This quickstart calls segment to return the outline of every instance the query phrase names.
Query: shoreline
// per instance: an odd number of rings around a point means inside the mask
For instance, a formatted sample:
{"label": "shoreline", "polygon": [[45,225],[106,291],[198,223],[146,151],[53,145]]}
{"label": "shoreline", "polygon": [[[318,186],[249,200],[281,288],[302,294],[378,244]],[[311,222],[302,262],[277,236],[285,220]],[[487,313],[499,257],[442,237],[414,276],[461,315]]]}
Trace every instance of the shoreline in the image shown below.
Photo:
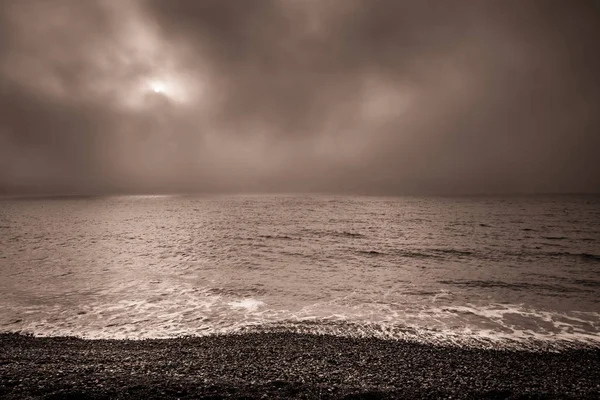
{"label": "shoreline", "polygon": [[556,352],[534,352],[519,350],[494,350],[438,346],[393,340],[348,338],[334,336],[291,333],[255,333],[169,339],[123,340],[91,340],[68,337],[35,337],[11,333],[0,334],[0,397],[10,399],[29,397],[40,398],[262,398],[381,398],[572,398],[600,398],[600,348],[572,349]]}

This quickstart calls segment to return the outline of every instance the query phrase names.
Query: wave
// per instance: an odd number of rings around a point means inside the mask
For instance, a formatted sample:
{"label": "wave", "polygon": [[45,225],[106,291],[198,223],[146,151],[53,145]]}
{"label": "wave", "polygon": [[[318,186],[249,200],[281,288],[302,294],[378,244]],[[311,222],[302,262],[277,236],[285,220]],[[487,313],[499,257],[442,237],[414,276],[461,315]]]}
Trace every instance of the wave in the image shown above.
{"label": "wave", "polygon": [[433,252],[441,253],[446,254],[450,254],[460,256],[469,256],[473,254],[473,252],[469,251],[453,249],[434,249]]}
{"label": "wave", "polygon": [[578,285],[590,287],[595,288],[600,288],[600,281],[591,279],[575,279],[570,282],[572,282]]}
{"label": "wave", "polygon": [[286,235],[260,235],[259,237],[266,239],[270,239],[287,240],[294,240],[294,238],[290,236]]}
{"label": "wave", "polygon": [[561,252],[550,252],[545,254],[555,257],[573,257],[583,259],[583,260],[595,262],[600,261],[600,255],[593,254],[589,253],[581,253]]}
{"label": "wave", "polygon": [[[289,319],[271,322],[258,322],[238,325],[217,329],[200,329],[196,331],[162,332],[151,331],[137,335],[125,334],[108,334],[101,332],[82,334],[78,331],[65,329],[49,334],[43,331],[22,330],[12,332],[40,337],[55,336],[81,337],[87,339],[118,339],[135,340],[248,334],[253,333],[296,333],[318,335],[329,335],[353,338],[374,338],[386,340],[398,340],[439,346],[467,348],[539,351],[559,351],[569,349],[600,348],[600,337],[595,333],[575,331],[564,326],[550,334],[524,329],[519,330],[507,329],[501,331],[490,329],[473,329],[469,327],[461,329],[450,329],[409,325],[393,323],[358,322],[339,320],[317,319]],[[260,304],[234,304],[231,306],[252,310],[260,306]],[[107,330],[118,326],[109,322],[106,326]]]}
{"label": "wave", "polygon": [[563,333],[555,335],[551,338],[525,331],[502,334],[489,330],[474,331],[469,329],[458,331],[452,331],[441,329],[408,326],[399,324],[356,323],[337,321],[316,321],[289,321],[251,326],[245,326],[226,333],[231,334],[264,333],[282,333],[286,332],[319,335],[329,335],[354,338],[374,338],[386,340],[396,340],[447,347],[536,351],[560,351],[570,349],[600,348],[600,337],[593,335],[587,335]]}
{"label": "wave", "polygon": [[352,305],[342,301],[318,303],[294,311],[271,308],[266,299],[251,297],[231,297],[208,295],[200,302],[181,304],[180,299],[164,297],[148,301],[98,305],[85,310],[52,310],[40,318],[34,310],[24,311],[20,319],[3,326],[4,331],[25,333],[37,336],[74,336],[90,339],[142,339],[235,334],[254,332],[294,332],[352,337],[369,337],[393,340],[403,340],[447,346],[541,350],[583,347],[600,347],[600,313],[588,312],[574,312],[564,313],[531,309],[518,305],[503,304],[448,306],[425,305],[409,308],[398,304],[366,303]]}
{"label": "wave", "polygon": [[363,238],[367,237],[363,234],[354,232],[343,231],[339,232],[335,231],[337,232],[332,232],[331,235],[336,236],[346,237],[355,238]]}
{"label": "wave", "polygon": [[558,285],[536,283],[516,282],[510,282],[486,280],[439,280],[438,283],[450,285],[481,288],[499,288],[515,290],[532,290],[545,291],[557,293],[564,293],[568,292],[577,293],[591,292],[589,290],[580,288]]}
{"label": "wave", "polygon": [[359,250],[358,253],[361,254],[372,256],[379,256],[387,254],[385,253],[374,250]]}
{"label": "wave", "polygon": [[413,258],[424,259],[431,258],[438,259],[443,258],[438,254],[434,254],[416,251],[409,251],[399,250],[394,253],[398,256],[408,258]]}
{"label": "wave", "polygon": [[460,258],[465,257],[472,256],[473,252],[464,250],[450,249],[432,249],[425,251],[398,250],[396,250],[392,253],[399,257],[409,258],[426,259],[446,259],[448,255],[452,255]]}
{"label": "wave", "polygon": [[349,231],[328,230],[310,229],[302,229],[305,234],[313,235],[319,237],[329,236],[334,237],[357,238],[366,238],[367,236],[361,233]]}

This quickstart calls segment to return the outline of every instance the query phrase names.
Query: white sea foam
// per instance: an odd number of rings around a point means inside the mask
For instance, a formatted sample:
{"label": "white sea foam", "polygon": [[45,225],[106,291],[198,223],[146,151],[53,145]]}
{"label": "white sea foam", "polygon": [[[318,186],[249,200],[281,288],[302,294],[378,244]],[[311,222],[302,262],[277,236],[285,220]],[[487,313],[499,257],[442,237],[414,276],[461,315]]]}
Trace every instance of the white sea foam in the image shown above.
{"label": "white sea foam", "polygon": [[196,290],[193,297],[186,291],[175,297],[167,297],[142,301],[123,300],[109,305],[95,304],[78,310],[61,308],[57,305],[35,310],[24,310],[22,321],[3,327],[44,336],[78,336],[86,338],[109,338],[128,339],[161,338],[254,332],[288,331],[306,333],[416,341],[426,343],[480,347],[544,349],[584,346],[600,346],[599,324],[600,312],[575,312],[565,313],[530,309],[519,305],[493,304],[485,307],[470,305],[434,307],[428,306],[408,308],[395,304],[357,304],[350,307],[339,301],[317,303],[294,310],[269,308],[268,302],[253,298],[229,298],[219,295],[211,295],[209,290]]}
{"label": "white sea foam", "polygon": [[244,299],[236,301],[229,302],[228,304],[234,309],[245,309],[249,311],[253,311],[257,309],[264,304],[264,302],[257,300],[249,298],[248,299]]}

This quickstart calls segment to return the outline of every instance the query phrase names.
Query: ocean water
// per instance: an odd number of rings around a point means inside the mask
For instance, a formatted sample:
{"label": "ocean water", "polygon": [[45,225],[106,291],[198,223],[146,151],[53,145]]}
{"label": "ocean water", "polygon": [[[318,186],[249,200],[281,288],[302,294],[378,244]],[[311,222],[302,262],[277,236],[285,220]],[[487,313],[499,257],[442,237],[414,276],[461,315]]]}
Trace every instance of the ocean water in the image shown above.
{"label": "ocean water", "polygon": [[600,346],[600,196],[453,197],[265,196],[250,196],[139,196],[72,198],[0,199],[0,331],[30,333],[43,336],[72,335],[88,338],[156,338],[265,331],[288,331],[396,339],[465,346],[554,349],[563,347]]}

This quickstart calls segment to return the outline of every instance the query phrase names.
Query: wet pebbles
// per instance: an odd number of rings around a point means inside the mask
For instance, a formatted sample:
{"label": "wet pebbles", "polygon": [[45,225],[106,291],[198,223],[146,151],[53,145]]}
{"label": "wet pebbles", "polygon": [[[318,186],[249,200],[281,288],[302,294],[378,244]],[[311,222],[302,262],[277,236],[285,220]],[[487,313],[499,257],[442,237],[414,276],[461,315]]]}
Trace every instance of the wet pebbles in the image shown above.
{"label": "wet pebbles", "polygon": [[33,398],[314,398],[489,398],[600,398],[600,349],[567,350],[557,353],[449,348],[403,342],[372,339],[357,339],[289,333],[253,334],[143,341],[87,340],[72,338],[36,338],[14,334],[0,334],[0,398],[14,399]]}

